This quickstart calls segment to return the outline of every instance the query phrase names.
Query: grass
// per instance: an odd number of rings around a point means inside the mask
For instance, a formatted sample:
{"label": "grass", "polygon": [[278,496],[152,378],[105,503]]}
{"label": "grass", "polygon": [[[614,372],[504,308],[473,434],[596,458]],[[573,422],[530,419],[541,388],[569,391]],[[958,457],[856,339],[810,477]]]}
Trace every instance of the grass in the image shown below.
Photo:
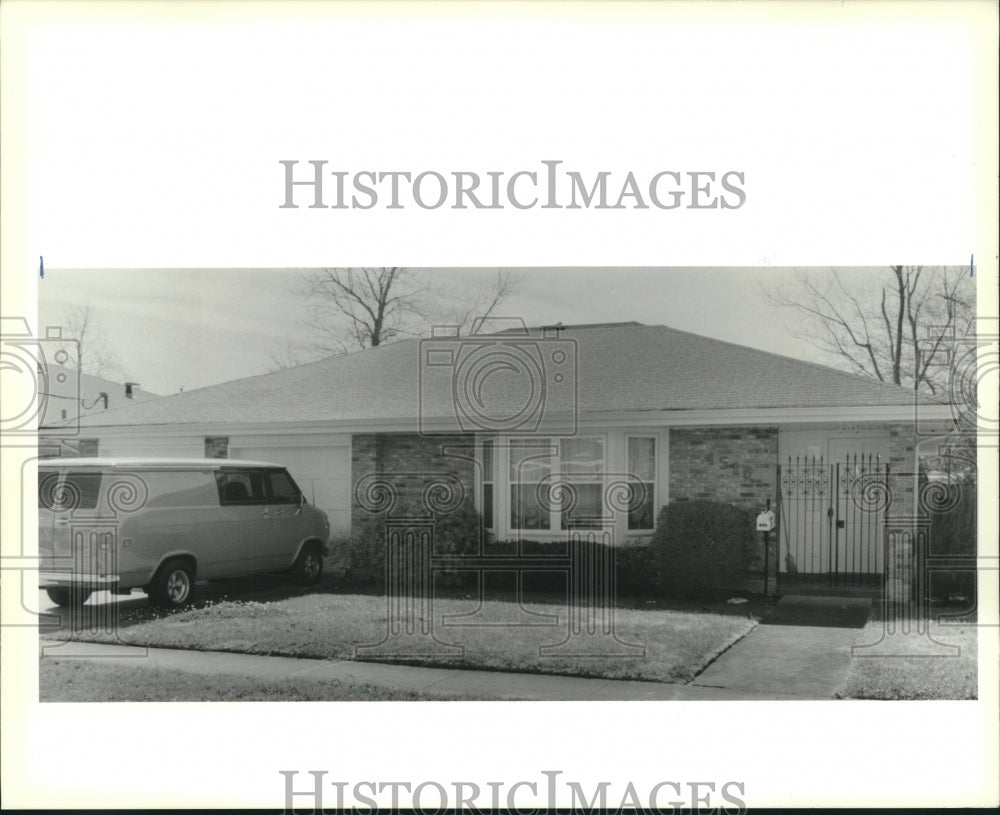
{"label": "grass", "polygon": [[[974,625],[942,625],[933,620],[923,629],[912,627],[905,633],[898,625],[892,634],[884,626],[877,613],[860,632],[855,641],[856,645],[876,645],[857,652],[854,656],[844,689],[837,695],[841,698],[888,700],[953,700],[977,698],[977,631]],[[947,655],[943,646],[958,646],[957,655]],[[871,652],[872,656],[860,655]]]}
{"label": "grass", "polygon": [[[468,698],[460,695],[432,695],[335,680],[301,679],[271,680],[235,675],[206,675],[135,665],[125,666],[104,664],[85,660],[46,657],[40,660],[39,681],[39,699],[44,702],[125,702],[170,701],[193,702],[232,701],[387,701],[454,700]],[[479,694],[476,699],[486,698]]]}
{"label": "grass", "polygon": [[[435,598],[432,608],[433,628],[438,640],[458,646],[457,653],[444,657],[368,655],[371,660],[443,667],[514,671],[682,683],[690,681],[720,653],[747,634],[758,622],[752,606],[694,605],[678,608],[617,608],[613,615],[618,640],[639,647],[629,650],[615,643],[614,653],[607,653],[609,637],[597,637],[574,644],[570,655],[544,655],[540,647],[566,639],[568,609],[565,603],[518,605],[512,602],[488,601],[481,605],[470,597]],[[270,602],[227,600],[160,617],[146,617],[136,622],[120,619],[117,631],[111,634],[87,629],[75,633],[75,639],[186,649],[318,658],[357,659],[356,648],[384,640],[389,626],[385,598],[377,595],[325,593],[290,597]],[[415,641],[416,649],[390,648],[392,654],[426,650],[426,638]],[[444,617],[475,614],[484,627],[469,627],[470,617]],[[65,630],[50,636],[66,638]]]}

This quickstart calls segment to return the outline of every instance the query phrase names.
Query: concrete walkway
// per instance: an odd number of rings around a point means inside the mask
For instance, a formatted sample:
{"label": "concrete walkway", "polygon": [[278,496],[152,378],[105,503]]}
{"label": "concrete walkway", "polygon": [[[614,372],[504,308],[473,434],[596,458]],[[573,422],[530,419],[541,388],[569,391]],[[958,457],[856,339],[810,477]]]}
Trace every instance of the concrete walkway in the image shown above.
{"label": "concrete walkway", "polygon": [[829,699],[844,684],[851,660],[851,648],[859,629],[865,625],[871,610],[871,599],[846,597],[787,596],[782,598],[768,617],[745,637],[725,652],[696,677],[692,686],[743,693],[777,693],[781,699]]}
{"label": "concrete walkway", "polygon": [[433,668],[350,661],[306,659],[213,652],[119,646],[71,641],[59,644],[43,642],[44,656],[88,659],[108,664],[131,665],[137,668],[150,667],[216,676],[232,675],[249,676],[270,680],[297,678],[355,683],[418,692],[431,696],[467,696],[472,699],[534,700],[541,701],[632,701],[653,700],[712,701],[765,699],[774,700],[783,698],[779,691],[747,691],[641,681],[626,681],[532,674]]}

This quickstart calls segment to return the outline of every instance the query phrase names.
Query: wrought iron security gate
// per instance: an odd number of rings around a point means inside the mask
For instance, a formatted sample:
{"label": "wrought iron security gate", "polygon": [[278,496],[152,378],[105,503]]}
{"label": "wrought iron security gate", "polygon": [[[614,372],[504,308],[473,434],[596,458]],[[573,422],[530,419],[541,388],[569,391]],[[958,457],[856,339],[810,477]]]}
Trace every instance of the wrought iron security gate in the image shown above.
{"label": "wrought iron security gate", "polygon": [[884,572],[883,519],[889,502],[888,478],[890,468],[877,456],[852,455],[838,462],[826,462],[821,458],[789,458],[787,463],[778,467],[779,514],[778,573],[779,586],[789,588],[795,585],[840,586],[879,586]]}

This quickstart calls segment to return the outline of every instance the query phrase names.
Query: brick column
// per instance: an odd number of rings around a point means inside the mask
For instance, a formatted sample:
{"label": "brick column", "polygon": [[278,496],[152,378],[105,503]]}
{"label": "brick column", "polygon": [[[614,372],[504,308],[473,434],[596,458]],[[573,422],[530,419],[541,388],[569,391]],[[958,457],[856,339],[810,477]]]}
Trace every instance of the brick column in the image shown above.
{"label": "brick column", "polygon": [[926,622],[928,596],[927,592],[925,562],[930,532],[930,524],[928,519],[915,516],[892,516],[885,519],[885,536],[886,554],[884,604],[887,620],[915,620],[919,625]]}
{"label": "brick column", "polygon": [[228,451],[229,437],[205,437],[204,441],[205,447],[205,457],[215,459],[224,459],[228,458]]}

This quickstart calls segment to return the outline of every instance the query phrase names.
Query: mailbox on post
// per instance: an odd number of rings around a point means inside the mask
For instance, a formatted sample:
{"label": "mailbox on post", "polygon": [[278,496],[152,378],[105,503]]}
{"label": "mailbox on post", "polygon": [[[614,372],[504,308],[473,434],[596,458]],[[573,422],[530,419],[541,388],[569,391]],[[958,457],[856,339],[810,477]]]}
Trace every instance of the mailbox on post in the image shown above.
{"label": "mailbox on post", "polygon": [[770,533],[775,530],[776,523],[775,518],[775,513],[771,508],[771,501],[768,497],[764,510],[757,515],[755,528],[758,533],[763,533],[764,564],[763,583],[763,592],[765,600],[768,596],[768,580],[770,568]]}
{"label": "mailbox on post", "polygon": [[772,510],[768,509],[758,514],[756,521],[756,530],[759,532],[769,532],[774,530],[775,526],[775,514]]}

